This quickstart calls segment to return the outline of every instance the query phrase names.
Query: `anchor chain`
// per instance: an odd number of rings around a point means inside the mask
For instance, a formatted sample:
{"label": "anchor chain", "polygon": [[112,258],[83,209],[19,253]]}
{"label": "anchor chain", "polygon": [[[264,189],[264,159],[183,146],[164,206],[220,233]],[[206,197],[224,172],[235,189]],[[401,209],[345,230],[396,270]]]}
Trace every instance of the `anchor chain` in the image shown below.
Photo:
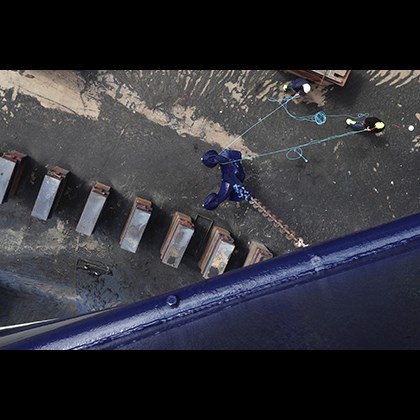
{"label": "anchor chain", "polygon": [[303,238],[297,236],[295,232],[289,228],[290,227],[286,224],[273,213],[264,206],[257,198],[251,197],[249,203],[260,213],[271,222],[273,223],[275,227],[279,230],[281,234],[285,236],[288,240],[292,241],[294,246],[298,248],[302,247],[306,247],[309,245],[304,242]]}

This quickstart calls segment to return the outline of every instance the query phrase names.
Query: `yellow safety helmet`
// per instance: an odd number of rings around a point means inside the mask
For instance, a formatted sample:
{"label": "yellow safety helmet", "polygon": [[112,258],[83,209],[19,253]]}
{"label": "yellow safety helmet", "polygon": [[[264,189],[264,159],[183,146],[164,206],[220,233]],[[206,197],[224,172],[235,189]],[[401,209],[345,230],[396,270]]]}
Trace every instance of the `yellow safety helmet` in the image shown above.
{"label": "yellow safety helmet", "polygon": [[385,126],[386,125],[382,122],[376,122],[374,126],[375,128],[379,130],[384,128]]}

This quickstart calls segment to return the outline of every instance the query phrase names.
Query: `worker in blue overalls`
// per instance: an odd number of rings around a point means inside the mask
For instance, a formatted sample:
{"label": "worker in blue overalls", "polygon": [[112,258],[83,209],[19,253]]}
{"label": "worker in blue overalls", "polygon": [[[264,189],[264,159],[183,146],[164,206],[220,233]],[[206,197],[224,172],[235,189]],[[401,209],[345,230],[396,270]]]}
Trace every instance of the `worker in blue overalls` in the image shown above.
{"label": "worker in blue overalls", "polygon": [[285,93],[286,93],[292,90],[297,94],[301,96],[303,96],[307,94],[311,91],[311,87],[308,80],[307,80],[303,78],[297,78],[291,82],[284,84],[282,88]]}

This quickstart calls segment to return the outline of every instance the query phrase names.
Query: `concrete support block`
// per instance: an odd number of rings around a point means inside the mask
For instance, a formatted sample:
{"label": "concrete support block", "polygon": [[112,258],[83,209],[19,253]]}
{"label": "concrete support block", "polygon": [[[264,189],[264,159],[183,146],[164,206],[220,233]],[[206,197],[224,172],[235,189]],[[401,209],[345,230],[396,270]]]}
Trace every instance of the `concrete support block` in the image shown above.
{"label": "concrete support block", "polygon": [[132,253],[136,253],[138,247],[144,232],[151,216],[152,210],[152,204],[150,201],[137,197],[132,207],[132,208],[122,232],[120,240],[120,244],[121,248]]}
{"label": "concrete support block", "polygon": [[92,188],[89,196],[77,226],[76,231],[89,237],[92,234],[105,203],[110,193],[111,187],[101,183],[97,182]]}
{"label": "concrete support block", "polygon": [[227,230],[217,226],[214,226],[211,232],[204,252],[198,264],[201,270],[201,273],[206,279],[220,275],[224,272],[233,252],[235,248],[234,241],[230,234]]}
{"label": "concrete support block", "polygon": [[160,250],[162,262],[175,268],[178,267],[186,250],[194,232],[194,226],[191,217],[179,212],[175,212],[170,227]]}

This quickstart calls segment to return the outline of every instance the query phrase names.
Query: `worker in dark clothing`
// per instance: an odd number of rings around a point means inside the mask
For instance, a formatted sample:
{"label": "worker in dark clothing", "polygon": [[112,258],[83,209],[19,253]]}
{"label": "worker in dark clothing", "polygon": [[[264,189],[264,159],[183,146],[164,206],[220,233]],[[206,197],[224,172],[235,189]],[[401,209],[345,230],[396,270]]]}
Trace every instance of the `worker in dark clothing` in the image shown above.
{"label": "worker in dark clothing", "polygon": [[376,117],[369,117],[362,121],[355,121],[350,118],[346,119],[346,124],[354,130],[357,131],[368,131],[376,133],[381,132],[385,127],[385,125],[383,121]]}
{"label": "worker in dark clothing", "polygon": [[308,80],[307,80],[303,78],[297,78],[291,82],[283,85],[283,90],[284,92],[288,92],[292,90],[297,94],[301,96],[303,96],[307,94],[311,91],[311,87]]}

